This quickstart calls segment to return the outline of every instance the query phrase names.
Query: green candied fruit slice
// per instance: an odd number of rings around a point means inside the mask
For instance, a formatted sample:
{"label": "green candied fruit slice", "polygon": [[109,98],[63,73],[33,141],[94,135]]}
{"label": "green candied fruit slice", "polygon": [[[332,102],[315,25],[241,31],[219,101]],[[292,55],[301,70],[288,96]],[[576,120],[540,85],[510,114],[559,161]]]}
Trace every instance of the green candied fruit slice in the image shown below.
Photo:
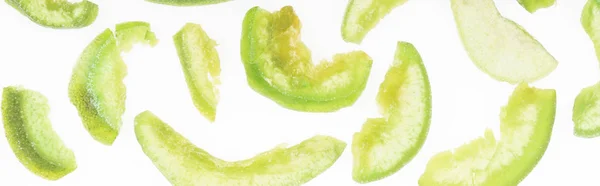
{"label": "green candied fruit slice", "polygon": [[38,92],[14,86],[3,88],[2,110],[2,114],[5,132],[8,141],[15,155],[23,165],[33,173],[43,178],[50,180],[57,180],[74,171],[77,167],[76,159],[74,154],[63,142],[54,130],[48,117],[50,110],[46,97]]}
{"label": "green candied fruit slice", "polygon": [[187,84],[195,106],[204,117],[214,122],[216,117],[216,110],[219,99],[219,92],[218,85],[220,85],[220,61],[218,53],[215,47],[217,44],[214,40],[210,39],[201,26],[197,24],[187,23],[180,31],[173,36],[174,41],[185,77]]}
{"label": "green candied fruit slice", "polygon": [[[110,29],[107,29],[99,35],[85,48],[73,70],[73,72],[69,86],[69,95],[71,103],[75,106],[82,120],[83,125],[94,139],[106,145],[111,145],[118,135],[122,122],[121,117],[125,110],[126,89],[123,80],[127,74],[127,67],[121,58],[119,46],[125,49],[128,44],[119,45],[117,40]],[[148,36],[147,32],[128,32],[135,29],[131,28],[126,31],[120,35],[140,38]],[[123,37],[119,40],[125,43],[141,41]],[[143,36],[136,36],[134,33],[139,34]]]}
{"label": "green candied fruit slice", "polygon": [[419,180],[419,185],[471,185],[475,186],[516,185],[526,177],[537,164],[545,152],[550,139],[554,122],[556,107],[556,92],[551,89],[543,89],[531,88],[522,83],[515,89],[506,106],[502,108],[500,119],[501,123],[500,128],[501,138],[497,141],[487,130],[485,137],[458,148],[453,154],[449,151],[443,152],[435,156],[430,160],[424,173]]}
{"label": "green candied fruit slice", "polygon": [[598,60],[600,60],[600,2],[593,0],[588,0],[584,7],[582,11],[581,19],[581,23],[584,29],[592,41],[593,42],[596,54]]}
{"label": "green candied fruit slice", "polygon": [[396,172],[409,162],[417,153],[423,145],[428,133],[431,116],[431,92],[428,77],[420,55],[412,44],[404,42],[398,42],[394,63],[388,71],[384,81],[380,86],[377,100],[383,114],[383,118],[374,118],[366,120],[362,130],[354,135],[352,151],[354,157],[353,178],[356,182],[365,183],[382,179]]}
{"label": "green candied fruit slice", "polygon": [[351,105],[358,99],[365,87],[371,70],[372,60],[365,52],[357,51],[334,55],[332,61],[323,61],[316,65],[312,63],[310,50],[300,39],[301,26],[300,21],[291,6],[286,6],[277,12],[271,13],[258,7],[254,7],[247,12],[243,22],[243,30],[241,42],[241,54],[250,87],[262,95],[271,99],[283,107],[299,111],[312,112],[332,112]]}
{"label": "green candied fruit slice", "polygon": [[494,4],[493,0],[451,0],[451,5],[459,34],[466,51],[471,59],[477,67],[490,76],[499,81],[504,81],[513,84],[524,82],[529,83],[545,77],[555,69],[558,63],[554,57],[536,40],[518,24],[502,16],[498,11]]}
{"label": "green candied fruit slice", "polygon": [[345,41],[353,43],[360,44],[369,31],[373,29],[379,22],[382,19],[388,14],[395,8],[405,3],[408,0],[350,0],[347,6],[341,30],[342,36]]}
{"label": "green candied fruit slice", "polygon": [[134,44],[140,43],[148,45],[154,47],[158,42],[154,33],[150,29],[150,24],[146,22],[136,21],[131,21],[133,22],[128,22],[117,24],[115,30],[115,36],[117,40],[118,46],[121,51],[128,52],[132,49]]}
{"label": "green candied fruit slice", "polygon": [[527,10],[528,12],[533,13],[539,9],[546,8],[551,6],[555,4],[555,0],[517,0],[521,6]]}
{"label": "green candied fruit slice", "polygon": [[98,13],[98,6],[95,4],[86,0],[75,3],[71,3],[66,0],[5,0],[9,5],[16,9],[32,21],[42,26],[53,28],[79,28],[88,26],[95,21]]}
{"label": "green candied fruit slice", "polygon": [[597,84],[582,89],[576,98],[574,103],[572,119],[574,123],[574,134],[580,137],[591,138],[595,137],[600,136],[600,83],[595,83]]}
{"label": "green candied fruit slice", "polygon": [[232,0],[146,0],[146,1],[154,3],[167,5],[176,6],[197,6],[215,4],[227,2]]}
{"label": "green candied fruit slice", "polygon": [[175,186],[212,185],[243,185],[247,186],[256,185],[269,185],[273,186],[282,185],[300,185],[309,181],[328,169],[339,157],[346,147],[346,143],[332,137],[318,135],[304,141],[297,145],[287,148],[281,145],[269,151],[261,153],[250,159],[232,162],[222,160],[197,147],[148,110],[135,117],[135,133],[144,153],[148,156],[160,172]]}

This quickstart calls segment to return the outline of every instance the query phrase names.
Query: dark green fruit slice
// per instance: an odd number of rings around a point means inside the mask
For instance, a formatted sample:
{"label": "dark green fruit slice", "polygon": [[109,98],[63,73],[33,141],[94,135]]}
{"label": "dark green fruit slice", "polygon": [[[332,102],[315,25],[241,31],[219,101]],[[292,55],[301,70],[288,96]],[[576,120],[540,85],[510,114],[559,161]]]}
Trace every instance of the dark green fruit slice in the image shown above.
{"label": "dark green fruit slice", "polygon": [[95,4],[86,0],[76,3],[72,3],[66,0],[5,0],[7,3],[27,17],[32,21],[42,26],[53,28],[79,28],[88,26],[95,21],[98,13],[98,6]]}

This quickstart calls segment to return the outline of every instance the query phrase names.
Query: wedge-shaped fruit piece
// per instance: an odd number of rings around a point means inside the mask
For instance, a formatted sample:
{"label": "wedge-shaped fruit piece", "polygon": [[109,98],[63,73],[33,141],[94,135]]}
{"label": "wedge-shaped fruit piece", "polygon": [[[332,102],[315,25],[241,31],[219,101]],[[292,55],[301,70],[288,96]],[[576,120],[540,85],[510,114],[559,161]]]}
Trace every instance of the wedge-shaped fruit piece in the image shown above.
{"label": "wedge-shaped fruit piece", "polygon": [[232,0],[146,0],[146,1],[154,3],[167,5],[176,6],[197,6],[215,4],[227,2]]}
{"label": "wedge-shaped fruit piece", "polygon": [[173,37],[174,41],[189,90],[196,108],[210,121],[214,121],[216,116],[216,110],[219,99],[219,94],[218,85],[220,85],[220,62],[218,53],[215,47],[217,45],[215,41],[209,38],[200,25],[188,23],[177,33]]}
{"label": "wedge-shaped fruit piece", "polygon": [[593,42],[596,54],[598,60],[600,60],[600,2],[593,0],[588,0],[584,7],[582,11],[581,19],[581,23],[584,29],[592,41]]}
{"label": "wedge-shaped fruit piece", "polygon": [[342,36],[345,41],[360,44],[369,31],[375,27],[379,22],[384,17],[388,14],[395,8],[405,3],[408,0],[350,0],[347,6],[341,30]]}
{"label": "wedge-shaped fruit piece", "polygon": [[574,103],[572,119],[574,123],[574,135],[581,137],[590,138],[600,136],[600,83],[582,89],[576,98]]}
{"label": "wedge-shaped fruit piece", "polygon": [[121,23],[116,25],[115,31],[115,35],[119,49],[124,52],[128,52],[132,49],[134,44],[141,43],[146,44],[150,46],[155,46],[158,42],[154,33],[151,31],[150,24],[146,22],[136,21],[128,22]]}
{"label": "wedge-shaped fruit piece", "polygon": [[88,26],[95,21],[98,13],[98,6],[95,4],[86,0],[76,3],[72,3],[66,0],[5,0],[7,3],[34,22],[42,26],[53,28],[79,28]]}
{"label": "wedge-shaped fruit piece", "polygon": [[12,86],[3,88],[2,112],[5,134],[12,150],[21,163],[28,169],[35,174],[49,180],[58,180],[78,168],[74,154],[62,141],[58,135],[53,129],[48,116],[50,109],[48,105],[46,97],[37,92],[19,87]]}
{"label": "wedge-shaped fruit piece", "polygon": [[546,8],[551,6],[555,4],[555,0],[517,0],[521,6],[527,10],[528,12],[533,13],[539,9]]}
{"label": "wedge-shaped fruit piece", "polygon": [[512,84],[523,82],[532,82],[546,76],[554,70],[558,64],[554,57],[547,52],[545,48],[518,24],[500,15],[494,4],[493,0],[451,0],[451,5],[461,40],[469,56],[478,68],[497,80],[508,82]]}
{"label": "wedge-shaped fruit piece", "polygon": [[520,84],[515,90],[510,98],[508,103],[502,110],[500,117],[501,124],[500,126],[501,138],[497,141],[490,130],[486,131],[485,137],[476,140],[453,151],[445,151],[434,156],[427,165],[425,172],[419,180],[419,185],[430,185],[441,186],[446,185],[475,186],[516,185],[525,178],[536,165],[543,155],[549,143],[554,121],[556,108],[556,95],[555,90],[530,88],[525,84]]}
{"label": "wedge-shaped fruit piece", "polygon": [[311,180],[327,169],[339,158],[346,146],[345,142],[326,136],[316,136],[304,141],[297,145],[287,148],[283,146],[279,146],[269,151],[260,154],[250,159],[232,162],[228,162],[217,158],[197,147],[149,111],[138,114],[135,120],[135,133],[144,153],[148,156],[163,175],[175,186],[210,185],[269,185],[273,186],[282,185],[300,185]]}
{"label": "wedge-shaped fruit piece", "polygon": [[271,99],[284,107],[294,110],[312,112],[332,112],[352,105],[358,98],[366,86],[373,60],[366,53],[359,51],[335,55],[332,61],[323,61],[316,65],[312,63],[310,51],[300,39],[301,24],[292,7],[286,6],[277,12],[271,13],[258,7],[254,7],[248,11],[243,22],[243,27],[241,43],[241,53],[249,85],[257,92]]}
{"label": "wedge-shaped fruit piece", "polygon": [[119,48],[126,50],[131,47],[131,42],[140,42],[142,38],[149,43],[155,43],[154,34],[143,28],[117,28],[118,41],[110,29],[107,29],[95,38],[84,50],[74,68],[69,87],[69,93],[70,101],[77,109],[85,127],[95,140],[107,145],[111,145],[114,141],[119,132],[122,123],[121,117],[125,110],[126,89],[123,80],[127,73],[127,68],[121,57]]}
{"label": "wedge-shaped fruit piece", "polygon": [[412,44],[404,42],[399,42],[397,48],[394,62],[388,71],[384,81],[380,86],[377,98],[383,117],[368,119],[364,125],[362,131],[355,134],[353,139],[352,150],[354,158],[353,179],[358,182],[363,183],[379,180],[392,174],[399,170],[415,156],[422,146],[428,133],[431,115],[431,92],[427,74],[420,55]]}

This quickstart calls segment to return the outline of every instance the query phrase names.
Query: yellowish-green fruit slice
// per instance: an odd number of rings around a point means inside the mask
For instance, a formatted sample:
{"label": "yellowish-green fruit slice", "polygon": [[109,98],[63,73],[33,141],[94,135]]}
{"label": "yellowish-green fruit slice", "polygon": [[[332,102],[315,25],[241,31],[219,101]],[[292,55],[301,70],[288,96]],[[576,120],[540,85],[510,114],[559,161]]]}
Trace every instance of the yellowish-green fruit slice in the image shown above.
{"label": "yellowish-green fruit slice", "polygon": [[574,103],[572,119],[574,123],[574,135],[581,137],[590,138],[600,136],[600,83],[582,89],[576,98]]}
{"label": "yellowish-green fruit slice", "polygon": [[365,52],[357,51],[334,55],[332,61],[323,61],[316,65],[312,63],[310,49],[300,40],[301,23],[291,6],[287,6],[273,13],[256,6],[247,12],[243,22],[241,45],[241,54],[246,73],[248,83],[255,91],[271,99],[280,105],[289,109],[308,112],[332,112],[352,105],[358,99],[365,87],[371,70],[372,60]]}
{"label": "yellowish-green fruit slice", "polygon": [[551,6],[555,4],[555,0],[517,0],[521,6],[527,10],[528,12],[533,13],[539,9],[546,8]]}
{"label": "yellowish-green fruit slice", "polygon": [[5,132],[8,141],[15,155],[23,165],[33,173],[43,178],[50,180],[58,180],[76,169],[77,165],[74,153],[66,146],[54,130],[48,117],[50,110],[46,97],[37,92],[19,87],[11,86],[3,88],[2,110],[2,114]]}
{"label": "yellowish-green fruit slice", "polygon": [[503,107],[500,116],[501,123],[500,127],[501,137],[498,141],[494,138],[491,131],[487,130],[485,136],[459,148],[454,151],[447,151],[437,154],[430,160],[424,173],[419,180],[419,185],[426,186],[430,185],[441,186],[449,185],[464,186],[477,186],[516,185],[525,178],[537,164],[545,152],[550,139],[554,122],[556,107],[556,94],[554,90],[548,89],[540,89],[529,87],[525,84],[519,84],[511,96],[507,105]]}
{"label": "yellowish-green fruit slice", "polygon": [[117,35],[122,37],[117,40],[110,29],[107,29],[99,35],[85,48],[73,70],[73,72],[69,86],[69,95],[71,103],[75,106],[82,120],[84,126],[94,139],[106,145],[111,145],[117,136],[120,128],[122,124],[121,117],[125,110],[126,88],[123,81],[127,73],[127,68],[121,57],[119,48],[126,50],[132,46],[131,42],[147,41],[147,43],[155,43],[154,34],[150,34],[143,23],[141,28],[136,28],[123,26],[129,23],[124,23],[117,30]]}
{"label": "yellowish-green fruit slice", "polygon": [[67,0],[5,0],[7,4],[8,4],[37,24],[45,27],[56,28],[78,28],[85,27],[94,22],[98,14],[98,6],[95,4],[86,0],[76,3],[72,3]]}
{"label": "yellowish-green fruit slice", "polygon": [[600,2],[596,0],[588,0],[584,7],[582,11],[581,18],[581,23],[584,29],[592,41],[593,42],[596,54],[598,60],[600,60]]}
{"label": "yellowish-green fruit slice", "polygon": [[408,0],[350,0],[347,6],[346,11],[343,22],[341,31],[343,39],[348,42],[360,44],[369,31],[375,27],[379,22],[382,19],[388,14],[395,8],[405,3]]}
{"label": "yellowish-green fruit slice", "polygon": [[414,157],[423,145],[428,133],[431,116],[431,92],[427,74],[421,58],[417,50],[412,44],[404,42],[398,42],[394,63],[388,71],[384,81],[380,86],[377,98],[383,117],[368,119],[364,125],[362,130],[354,135],[352,151],[354,157],[353,178],[356,182],[364,183],[382,179],[398,171]]}
{"label": "yellowish-green fruit slice", "polygon": [[451,5],[459,34],[463,44],[469,56],[476,66],[490,76],[499,81],[504,81],[513,84],[524,82],[533,82],[546,76],[552,72],[558,64],[555,58],[535,39],[518,24],[502,16],[498,11],[494,4],[493,0],[451,0]]}
{"label": "yellowish-green fruit slice", "polygon": [[203,116],[211,121],[215,121],[216,115],[216,110],[219,99],[220,71],[220,61],[216,46],[218,44],[207,35],[200,25],[196,24],[188,23],[177,33],[173,37],[174,41],[189,90],[195,106]]}
{"label": "yellowish-green fruit slice", "polygon": [[304,141],[297,145],[287,148],[281,145],[269,151],[264,152],[250,159],[232,162],[222,160],[197,147],[148,110],[138,115],[135,119],[135,134],[144,152],[164,176],[175,186],[214,185],[220,185],[261,186],[265,185],[276,186],[300,185],[309,181],[329,168],[339,157],[346,147],[346,143],[331,137],[318,135]]}
{"label": "yellowish-green fruit slice", "polygon": [[116,25],[115,30],[115,35],[119,49],[123,52],[128,52],[132,49],[134,44],[142,43],[151,46],[155,46],[158,42],[154,33],[151,31],[150,24],[146,22],[136,21],[128,22],[121,23]]}

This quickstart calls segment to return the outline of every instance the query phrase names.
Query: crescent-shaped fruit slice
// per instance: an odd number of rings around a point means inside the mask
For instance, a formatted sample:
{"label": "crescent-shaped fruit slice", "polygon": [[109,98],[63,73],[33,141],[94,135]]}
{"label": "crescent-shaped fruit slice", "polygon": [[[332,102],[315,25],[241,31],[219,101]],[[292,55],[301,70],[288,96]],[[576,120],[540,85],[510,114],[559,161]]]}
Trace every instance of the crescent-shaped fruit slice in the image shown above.
{"label": "crescent-shaped fruit slice", "polygon": [[556,95],[555,90],[531,88],[524,84],[520,84],[514,91],[506,106],[502,108],[500,119],[501,123],[500,128],[501,138],[496,140],[489,129],[484,136],[454,150],[442,152],[432,157],[419,181],[419,185],[426,186],[430,185],[435,186],[455,185],[460,186],[484,186],[507,185],[516,185],[526,177],[537,164],[545,152],[550,139],[554,122],[556,107]]}
{"label": "crescent-shaped fruit slice", "polygon": [[[76,107],[85,127],[94,139],[106,145],[111,145],[117,136],[122,123],[121,117],[125,110],[126,87],[122,82],[127,73],[127,68],[121,57],[119,48],[126,50],[131,47],[130,42],[137,42],[146,41],[155,45],[156,40],[151,32],[146,28],[145,24],[138,24],[143,28],[125,27],[117,27],[116,31],[117,39],[111,30],[107,29],[99,35],[85,48],[73,70],[73,72],[69,86],[69,95],[71,103]],[[121,25],[126,25],[129,23],[125,23]]]}
{"label": "crescent-shaped fruit slice", "polygon": [[348,42],[360,44],[369,31],[375,27],[379,22],[382,19],[388,14],[395,8],[405,3],[408,0],[350,0],[347,6],[346,11],[343,22],[341,31],[343,39]]}
{"label": "crescent-shaped fruit slice", "polygon": [[176,6],[198,6],[214,4],[222,3],[226,2],[231,1],[233,0],[146,0],[146,1],[154,3],[167,5]]}
{"label": "crescent-shaped fruit slice", "polygon": [[539,9],[546,8],[551,6],[555,4],[555,0],[517,0],[521,6],[527,10],[528,12],[533,13]]}
{"label": "crescent-shaped fruit slice", "polygon": [[220,61],[218,53],[215,47],[217,44],[214,40],[210,39],[200,25],[196,24],[188,23],[177,33],[173,37],[174,41],[189,90],[195,106],[203,116],[211,121],[215,121],[216,115],[216,110],[219,99],[219,92],[218,85],[220,85]]}
{"label": "crescent-shaped fruit slice", "polygon": [[42,26],[53,28],[79,28],[88,26],[95,21],[98,13],[98,6],[95,4],[86,0],[76,3],[72,3],[66,0],[5,0],[8,4],[30,19],[32,21]]}
{"label": "crescent-shaped fruit slice", "polygon": [[595,137],[600,136],[600,83],[582,89],[576,98],[574,103],[572,119],[574,123],[574,134],[580,137],[591,138]]}
{"label": "crescent-shaped fruit slice", "polygon": [[451,0],[451,5],[459,34],[463,44],[470,58],[478,68],[490,76],[499,81],[504,81],[513,84],[524,82],[528,83],[543,78],[552,72],[558,64],[555,58],[536,40],[518,24],[502,16],[498,11],[494,4],[493,0]]}
{"label": "crescent-shaped fruit slice", "polygon": [[207,152],[197,147],[148,110],[138,115],[135,119],[135,134],[144,152],[164,176],[175,186],[212,185],[232,185],[257,186],[268,185],[272,186],[285,185],[300,185],[309,181],[328,169],[339,157],[346,147],[346,143],[331,137],[318,135],[304,141],[297,145],[288,148],[280,146],[249,159],[240,161],[230,162],[219,159],[211,155]]}
{"label": "crescent-shaped fruit slice", "polygon": [[431,117],[431,92],[427,74],[421,58],[417,50],[412,44],[404,42],[398,42],[394,63],[388,71],[384,81],[380,86],[377,98],[383,117],[368,119],[363,126],[362,130],[354,135],[352,151],[354,157],[353,178],[356,182],[364,183],[378,180],[386,177],[398,171],[414,157],[422,146],[427,136]]}
{"label": "crescent-shaped fruit slice", "polygon": [[77,167],[76,159],[74,154],[62,141],[56,132],[53,130],[52,125],[48,117],[50,110],[46,97],[37,92],[19,87],[12,86],[3,88],[2,110],[2,114],[5,132],[8,141],[15,155],[23,165],[33,173],[43,178],[50,180],[57,180],[74,171]]}
{"label": "crescent-shaped fruit slice", "polygon": [[258,7],[254,7],[248,11],[243,22],[243,30],[241,42],[241,54],[249,85],[257,92],[271,99],[283,107],[299,111],[314,112],[332,112],[352,105],[358,98],[366,86],[372,64],[372,60],[365,52],[359,51],[335,55],[332,61],[323,61],[316,65],[312,63],[310,51],[300,39],[301,26],[300,21],[291,6],[286,6],[279,11],[272,13]]}
{"label": "crescent-shaped fruit slice", "polygon": [[584,7],[582,11],[581,18],[581,22],[582,26],[592,41],[593,42],[597,58],[600,62],[600,2],[593,0],[588,0]]}

